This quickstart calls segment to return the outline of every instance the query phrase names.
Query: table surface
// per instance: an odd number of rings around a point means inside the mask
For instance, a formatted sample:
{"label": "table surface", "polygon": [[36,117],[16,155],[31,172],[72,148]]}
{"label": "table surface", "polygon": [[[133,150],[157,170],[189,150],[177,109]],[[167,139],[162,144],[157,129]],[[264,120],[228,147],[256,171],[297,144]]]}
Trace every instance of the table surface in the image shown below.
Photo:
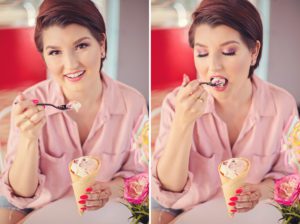
{"label": "table surface", "polygon": [[101,223],[108,224],[126,224],[131,222],[128,219],[131,215],[128,209],[123,205],[116,201],[111,201],[107,203],[104,207],[96,211],[92,211],[86,212],[81,216],[79,214],[75,202],[75,198],[72,196],[68,196],[52,203],[30,214],[23,223],[24,224],[61,224],[65,224],[69,223],[76,224],[97,224]]}
{"label": "table surface", "polygon": [[180,216],[172,223],[177,224],[200,224],[198,223],[205,224],[273,224],[280,223],[277,221],[281,218],[281,214],[277,210],[277,209],[272,206],[269,201],[263,201],[258,204],[254,209],[246,213],[240,213],[236,214],[233,218],[229,217],[226,211],[226,206],[223,198],[217,198],[210,201],[200,205],[196,206],[196,207]]}

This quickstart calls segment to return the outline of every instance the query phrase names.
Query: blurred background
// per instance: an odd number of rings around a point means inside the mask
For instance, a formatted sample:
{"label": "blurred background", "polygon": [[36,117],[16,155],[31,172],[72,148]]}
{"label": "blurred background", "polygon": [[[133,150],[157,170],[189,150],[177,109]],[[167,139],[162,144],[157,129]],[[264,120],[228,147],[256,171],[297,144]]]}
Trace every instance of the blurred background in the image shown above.
{"label": "blurred background", "polygon": [[[33,37],[35,21],[39,5],[43,0],[0,0],[0,66],[1,70],[0,75],[0,147],[2,146],[1,154],[5,151],[9,127],[9,118],[12,101],[18,93],[31,85],[48,78],[48,74],[41,56],[37,51],[35,46]],[[107,58],[104,63],[104,72],[110,76],[132,86],[141,92],[148,102],[149,94],[149,0],[94,0],[94,1],[102,14],[106,23],[108,46]],[[1,155],[0,153],[0,171],[1,169]]]}
{"label": "blurred background", "polygon": [[[158,130],[160,107],[163,99],[167,93],[180,84],[184,73],[188,74],[192,78],[196,78],[196,72],[194,66],[192,51],[188,44],[188,31],[192,13],[197,5],[202,1],[199,0],[151,0],[151,87],[152,91],[151,96],[152,126],[152,144],[156,138]],[[264,45],[262,58],[259,67],[254,71],[258,76],[287,90],[294,96],[299,106],[300,104],[300,12],[300,0],[250,0],[260,12],[264,28]]]}

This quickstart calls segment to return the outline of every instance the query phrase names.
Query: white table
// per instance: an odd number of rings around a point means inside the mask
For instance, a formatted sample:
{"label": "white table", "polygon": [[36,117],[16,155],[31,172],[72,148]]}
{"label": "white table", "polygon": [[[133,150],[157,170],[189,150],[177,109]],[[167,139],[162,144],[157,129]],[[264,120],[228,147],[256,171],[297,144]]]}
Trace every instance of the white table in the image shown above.
{"label": "white table", "polygon": [[180,216],[172,223],[177,224],[276,224],[281,217],[281,214],[277,210],[277,209],[270,205],[268,201],[263,201],[258,204],[254,209],[246,213],[238,213],[232,218],[229,217],[226,211],[226,206],[223,198],[217,198],[197,206],[196,207]]}
{"label": "white table", "polygon": [[54,202],[42,208],[37,211],[33,212],[28,216],[24,222],[24,224],[70,224],[101,224],[99,223],[108,224],[126,224],[131,222],[128,219],[131,215],[130,211],[123,205],[116,201],[111,201],[107,203],[104,207],[96,211],[85,212],[84,215],[80,216],[77,210],[74,197],[73,196],[69,196]]}

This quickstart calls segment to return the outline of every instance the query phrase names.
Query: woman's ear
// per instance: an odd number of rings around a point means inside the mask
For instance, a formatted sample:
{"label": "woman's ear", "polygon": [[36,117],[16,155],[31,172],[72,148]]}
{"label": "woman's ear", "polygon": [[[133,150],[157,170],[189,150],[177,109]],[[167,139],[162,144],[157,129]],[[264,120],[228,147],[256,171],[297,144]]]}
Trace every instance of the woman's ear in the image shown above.
{"label": "woman's ear", "polygon": [[105,58],[106,50],[105,52],[106,46],[106,36],[103,32],[101,35],[100,45],[101,55],[102,58]]}
{"label": "woman's ear", "polygon": [[251,58],[252,56],[251,62],[251,66],[254,66],[256,63],[257,58],[260,51],[261,45],[260,41],[257,40],[255,46],[251,51],[251,55],[252,53]]}

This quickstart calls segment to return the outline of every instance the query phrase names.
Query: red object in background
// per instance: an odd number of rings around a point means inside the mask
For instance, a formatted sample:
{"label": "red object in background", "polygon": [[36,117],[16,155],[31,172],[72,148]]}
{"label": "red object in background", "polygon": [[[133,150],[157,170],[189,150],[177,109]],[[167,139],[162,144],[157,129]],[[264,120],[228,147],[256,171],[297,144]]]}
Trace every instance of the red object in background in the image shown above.
{"label": "red object in background", "polygon": [[0,28],[0,70],[1,68],[0,77],[0,89],[8,89],[17,87],[22,86],[26,86],[31,85],[38,82],[46,79],[46,68],[43,61],[42,57],[35,47],[34,38],[34,27],[22,27],[20,28]]}
{"label": "red object in background", "polygon": [[160,89],[172,86],[177,85],[182,82],[182,78],[184,73],[189,75],[190,79],[196,79],[196,73],[193,56],[193,51],[190,47],[188,43],[188,27],[183,28],[171,28],[157,29],[153,28],[151,31],[151,78],[152,90],[156,89]]}

